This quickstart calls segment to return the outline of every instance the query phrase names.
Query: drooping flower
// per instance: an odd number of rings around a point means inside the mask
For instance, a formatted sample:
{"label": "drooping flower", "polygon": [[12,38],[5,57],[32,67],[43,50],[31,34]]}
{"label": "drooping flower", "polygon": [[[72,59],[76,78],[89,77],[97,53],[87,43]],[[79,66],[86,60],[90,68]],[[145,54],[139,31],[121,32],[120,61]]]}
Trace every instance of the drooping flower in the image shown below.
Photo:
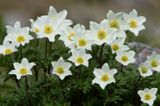
{"label": "drooping flower", "polygon": [[109,24],[108,20],[105,19],[101,21],[100,24],[99,24],[95,22],[90,22],[90,35],[92,35],[91,40],[93,40],[95,44],[99,45],[103,45],[101,44],[105,43],[109,45],[114,39],[113,40],[113,35],[116,30],[117,29],[111,28],[109,28],[109,26],[108,22]]}
{"label": "drooping flower", "polygon": [[146,62],[142,63],[141,63],[138,69],[140,73],[141,76],[144,77],[151,76],[153,73],[152,69],[150,65],[151,64],[149,64]]}
{"label": "drooping flower", "polygon": [[73,62],[76,66],[83,65],[87,66],[88,68],[88,62],[89,64],[88,60],[93,57],[89,54],[86,54],[86,51],[82,49],[76,50],[78,49],[74,49],[70,52],[72,52],[72,55],[68,60]]}
{"label": "drooping flower", "polygon": [[144,29],[145,29],[144,25],[143,24],[146,20],[146,18],[142,16],[138,16],[138,14],[136,10],[134,9],[128,14],[124,13],[123,16],[124,20],[126,23],[125,29],[126,29],[134,33],[136,37],[137,35],[138,37],[139,32]]}
{"label": "drooping flower", "polygon": [[32,75],[32,70],[31,72],[32,67],[36,64],[32,62],[30,64],[29,61],[25,58],[23,58],[21,62],[22,63],[16,63],[18,62],[13,63],[15,70],[11,70],[9,73],[9,74],[13,74],[16,75],[16,76],[18,80],[23,76]]}
{"label": "drooping flower", "polygon": [[131,63],[134,63],[135,61],[135,57],[134,59],[135,53],[134,51],[119,51],[121,52],[117,52],[116,60],[122,64],[126,66]]}
{"label": "drooping flower", "polygon": [[10,26],[6,26],[7,30],[7,36],[6,36],[4,41],[10,41],[16,44],[17,47],[21,45],[23,45],[23,47],[26,43],[30,43],[28,42],[34,38],[30,35],[29,34],[29,27],[21,27],[20,23],[18,20],[14,25],[14,27]]}
{"label": "drooping flower", "polygon": [[14,42],[12,43],[11,43],[7,41],[6,41],[2,43],[4,44],[2,45],[0,45],[0,54],[7,55],[9,55],[18,50],[14,47],[16,46]]}
{"label": "drooping flower", "polygon": [[106,86],[111,83],[115,83],[114,73],[115,75],[117,72],[117,70],[115,69],[110,69],[107,63],[105,63],[102,67],[102,69],[94,69],[94,72],[93,72],[95,76],[94,81],[93,79],[92,84],[96,84],[94,83],[101,85],[99,86],[103,89],[105,89]]}
{"label": "drooping flower", "polygon": [[153,104],[156,99],[156,94],[158,89],[157,88],[153,88],[149,89],[150,88],[145,88],[144,90],[140,90],[139,89],[138,94],[140,97],[142,102],[145,103],[146,103],[150,106],[154,105]]}
{"label": "drooping flower", "polygon": [[71,63],[67,62],[66,63],[62,57],[60,58],[59,59],[59,60],[55,62],[52,62],[53,69],[52,74],[57,74],[55,75],[60,76],[58,77],[62,80],[67,76],[72,75],[71,70],[70,72]]}

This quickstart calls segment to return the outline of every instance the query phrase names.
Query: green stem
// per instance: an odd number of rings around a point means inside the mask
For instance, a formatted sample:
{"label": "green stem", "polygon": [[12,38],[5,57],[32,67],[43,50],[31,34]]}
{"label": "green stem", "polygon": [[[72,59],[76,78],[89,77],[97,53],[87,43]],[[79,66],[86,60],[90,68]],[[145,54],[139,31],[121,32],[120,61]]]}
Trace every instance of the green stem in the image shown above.
{"label": "green stem", "polygon": [[28,90],[29,88],[27,76],[25,76],[25,84],[26,96],[28,100],[29,105],[31,106],[31,102],[29,96]]}
{"label": "green stem", "polygon": [[[47,55],[48,43],[48,38],[45,38],[45,52],[44,59],[46,60],[47,59]],[[47,69],[49,67],[44,66],[44,82],[46,82],[46,81],[47,75],[46,77]]]}
{"label": "green stem", "polygon": [[[20,88],[19,81],[15,76],[15,81],[18,88]],[[12,66],[13,66],[13,62],[14,62],[9,54],[8,57]]]}
{"label": "green stem", "polygon": [[23,58],[22,47],[22,45],[20,45],[20,54],[21,60]]}
{"label": "green stem", "polygon": [[59,81],[62,92],[64,98],[65,94],[63,90],[63,85],[61,79],[59,77]]}
{"label": "green stem", "polygon": [[98,59],[100,67],[102,67],[103,63],[103,52],[105,45],[105,44],[104,42],[101,46],[99,55]]}
{"label": "green stem", "polygon": [[47,52],[48,44],[48,40],[49,39],[45,38],[45,60],[47,57]]}

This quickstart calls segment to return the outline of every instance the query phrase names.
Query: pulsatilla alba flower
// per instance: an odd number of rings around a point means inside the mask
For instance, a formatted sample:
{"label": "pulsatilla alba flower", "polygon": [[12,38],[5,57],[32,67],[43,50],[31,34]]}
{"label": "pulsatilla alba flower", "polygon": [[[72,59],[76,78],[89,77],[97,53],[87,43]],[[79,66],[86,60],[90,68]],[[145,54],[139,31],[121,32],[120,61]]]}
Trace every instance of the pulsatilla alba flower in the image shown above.
{"label": "pulsatilla alba flower", "polygon": [[23,45],[23,47],[26,43],[30,43],[28,42],[34,38],[30,35],[29,34],[29,27],[23,27],[21,28],[20,22],[16,22],[14,25],[14,27],[10,26],[6,26],[7,30],[7,36],[6,36],[4,41],[10,41],[15,43],[17,45],[15,46]]}
{"label": "pulsatilla alba flower", "polygon": [[103,20],[102,20],[100,24],[99,24],[95,22],[90,22],[90,35],[92,35],[91,39],[93,40],[95,44],[100,45],[104,44],[102,43],[110,44],[113,40],[113,35],[116,30],[117,29],[109,28],[108,22],[109,21],[105,19]]}
{"label": "pulsatilla alba flower", "polygon": [[127,65],[131,63],[134,63],[135,61],[135,57],[134,59],[135,53],[134,51],[119,51],[121,52],[117,52],[116,60],[122,64],[126,66]]}
{"label": "pulsatilla alba flower", "polygon": [[152,52],[151,56],[148,56],[147,58],[147,62],[151,65],[152,69],[158,72],[160,72],[160,55],[155,52]]}
{"label": "pulsatilla alba flower", "polygon": [[78,49],[84,49],[91,50],[92,40],[89,39],[89,34],[87,30],[86,32],[85,26],[78,24],[76,30],[75,29],[76,35],[77,36],[73,36],[73,40],[75,43],[75,48]]}
{"label": "pulsatilla alba flower", "polygon": [[68,47],[72,49],[85,49],[90,50],[91,48],[92,41],[89,39],[88,38],[88,34],[84,26],[79,24],[78,24],[73,27],[74,28],[69,27],[65,29],[60,37],[61,40],[63,40],[64,44]]}
{"label": "pulsatilla alba flower", "polygon": [[48,15],[43,15],[45,16],[38,17],[36,21],[31,20],[32,27],[31,30],[37,34],[37,38],[47,38],[50,40],[48,41],[54,42],[55,38],[56,35],[58,34],[62,34],[62,30],[67,29],[65,28],[72,24],[73,23],[69,20],[65,19],[67,14],[67,11],[65,10],[58,13],[56,12],[55,8],[51,6],[49,9]]}
{"label": "pulsatilla alba flower", "polygon": [[144,77],[151,76],[153,73],[152,69],[150,65],[151,64],[149,64],[146,62],[142,63],[141,63],[138,69],[140,73],[141,76]]}
{"label": "pulsatilla alba flower", "polygon": [[139,89],[138,94],[140,97],[142,102],[145,103],[146,103],[150,106],[154,105],[153,104],[156,99],[156,94],[158,89],[157,88],[153,88],[149,89],[150,88],[145,88],[144,90],[140,90]]}
{"label": "pulsatilla alba flower", "polygon": [[129,47],[125,45],[123,45],[124,43],[124,39],[118,39],[114,40],[111,44],[112,53],[115,53],[120,51],[129,50]]}
{"label": "pulsatilla alba flower", "polygon": [[6,41],[2,43],[4,44],[2,45],[0,45],[0,53],[4,55],[8,55],[13,53],[14,52],[18,50],[15,48],[15,43],[13,43],[15,42],[11,43],[7,41]]}
{"label": "pulsatilla alba flower", "polygon": [[72,75],[71,71],[69,70],[71,66],[71,63],[67,62],[64,61],[62,57],[60,58],[59,59],[59,60],[55,62],[52,62],[53,69],[52,74],[57,74],[55,75],[60,76],[58,77],[62,80],[67,76]]}
{"label": "pulsatilla alba flower", "polygon": [[135,36],[138,36],[139,32],[144,29],[145,29],[144,25],[143,24],[146,20],[146,18],[142,16],[138,16],[138,14],[136,10],[134,9],[128,14],[124,13],[123,16],[125,23],[126,21],[126,26],[125,26],[127,30],[128,30],[135,34]]}
{"label": "pulsatilla alba flower", "polygon": [[123,13],[122,12],[114,13],[111,9],[107,14],[107,18],[109,21],[109,26],[110,28],[114,28],[118,30],[121,30],[121,26],[125,25],[124,24],[123,17]]}
{"label": "pulsatilla alba flower", "polygon": [[93,57],[89,54],[86,54],[86,51],[82,49],[76,50],[78,49],[74,49],[70,52],[72,52],[72,55],[68,60],[73,62],[76,66],[83,65],[87,66],[88,68],[88,60]]}
{"label": "pulsatilla alba flower", "polygon": [[31,68],[32,70],[32,67],[36,64],[32,62],[30,64],[29,61],[25,58],[23,58],[21,62],[22,63],[16,63],[18,62],[13,63],[15,70],[11,70],[9,73],[9,74],[13,74],[16,75],[17,79],[19,80],[21,77],[22,76],[32,75]]}
{"label": "pulsatilla alba flower", "polygon": [[74,26],[73,28],[69,27],[67,27],[64,31],[63,29],[62,34],[59,39],[63,41],[66,47],[73,48],[74,48],[75,44],[74,40],[73,42],[73,37],[77,35],[76,34],[75,29],[78,27]]}
{"label": "pulsatilla alba flower", "polygon": [[114,73],[115,75],[117,72],[117,70],[115,69],[110,69],[107,63],[105,63],[102,67],[102,69],[94,69],[94,72],[93,72],[95,76],[94,81],[93,79],[92,84],[96,84],[94,83],[101,85],[99,86],[103,89],[105,89],[106,86],[111,83],[115,83]]}

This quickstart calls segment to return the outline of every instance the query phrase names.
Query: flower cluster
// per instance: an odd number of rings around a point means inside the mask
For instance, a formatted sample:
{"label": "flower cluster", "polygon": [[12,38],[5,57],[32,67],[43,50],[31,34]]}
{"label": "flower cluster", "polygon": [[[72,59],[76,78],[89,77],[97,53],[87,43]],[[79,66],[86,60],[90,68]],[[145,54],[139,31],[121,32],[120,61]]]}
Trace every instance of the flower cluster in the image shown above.
{"label": "flower cluster", "polygon": [[[100,46],[102,49],[106,46],[110,48],[112,52],[115,56],[115,60],[123,66],[127,66],[127,65],[135,62],[135,52],[126,45],[125,41],[127,37],[127,33],[130,32],[137,36],[141,30],[145,29],[144,25],[143,25],[146,20],[144,16],[139,16],[135,9],[128,13],[121,12],[115,13],[110,10],[107,15],[105,19],[98,23],[91,21],[90,24],[89,29],[86,29],[85,26],[80,24],[72,25],[73,23],[70,19],[66,19],[67,11],[65,10],[59,12],[58,13],[54,7],[50,6],[48,14],[38,17],[36,20],[30,19],[31,24],[31,28],[27,27],[21,27],[20,22],[15,22],[14,27],[10,26],[6,26],[7,30],[7,35],[4,40],[3,44],[0,47],[0,53],[4,55],[9,55],[17,51],[17,48],[23,46],[28,43],[32,40],[37,39],[42,39],[44,38],[50,42],[54,42],[56,35],[60,35],[59,40],[63,41],[66,47],[70,49],[69,53],[72,53],[71,57],[66,60],[65,61],[63,57],[59,57],[58,61],[51,62],[53,69],[51,74],[57,75],[62,80],[64,80],[66,76],[72,75],[71,68],[73,66],[78,67],[82,66],[89,67],[90,59],[92,59],[92,55],[87,51],[92,51],[94,45]],[[117,82],[113,76],[121,70],[117,69],[110,69],[108,63],[104,63],[99,67],[95,68],[93,72],[95,77],[92,81],[92,84],[99,84],[103,90],[108,84]],[[160,72],[160,56],[153,52],[151,56],[148,57],[146,62],[142,63],[138,69],[140,73],[140,75],[144,77],[152,75],[153,71]],[[36,65],[35,63],[29,63],[27,59],[23,57],[21,63],[16,63],[18,62],[13,63],[15,70],[10,71],[9,74],[15,74],[18,80],[23,76],[32,75],[32,70],[31,72],[32,67]],[[150,105],[152,105],[156,97],[157,88],[150,89],[146,88],[143,92],[141,89],[138,93],[141,97],[141,101]],[[29,34],[29,32],[33,32],[37,35],[33,37]]]}

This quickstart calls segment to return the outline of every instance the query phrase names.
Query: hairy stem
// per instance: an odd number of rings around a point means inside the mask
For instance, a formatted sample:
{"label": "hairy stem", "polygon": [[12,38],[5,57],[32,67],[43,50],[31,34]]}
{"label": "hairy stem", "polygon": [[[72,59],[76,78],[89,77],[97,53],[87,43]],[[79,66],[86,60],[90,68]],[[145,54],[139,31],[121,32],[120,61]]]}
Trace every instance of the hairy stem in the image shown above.
{"label": "hairy stem", "polygon": [[99,55],[98,59],[100,67],[102,67],[103,63],[103,52],[105,45],[105,44],[104,42],[101,46]]}

